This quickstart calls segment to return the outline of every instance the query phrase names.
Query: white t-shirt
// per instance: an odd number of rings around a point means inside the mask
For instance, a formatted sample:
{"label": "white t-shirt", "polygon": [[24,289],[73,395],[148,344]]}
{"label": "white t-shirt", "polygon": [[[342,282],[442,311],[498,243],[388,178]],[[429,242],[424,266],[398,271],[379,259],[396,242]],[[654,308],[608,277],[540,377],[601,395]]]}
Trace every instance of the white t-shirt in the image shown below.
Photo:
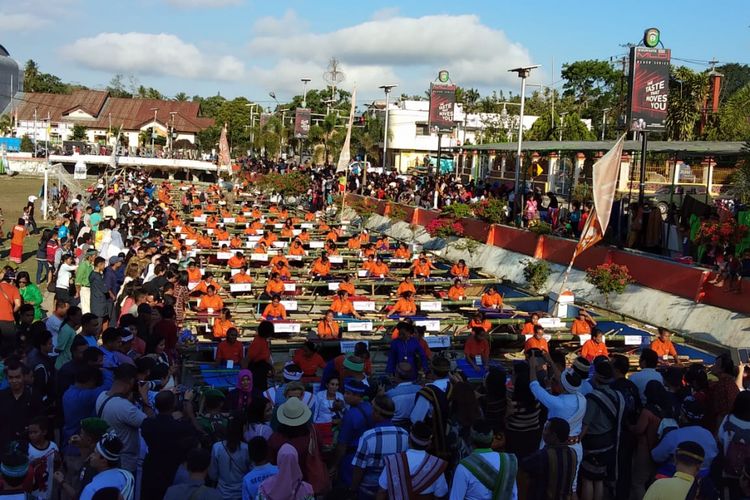
{"label": "white t-shirt", "polygon": [[70,282],[72,273],[76,270],[77,266],[64,263],[60,265],[56,282],[56,287],[59,288],[68,289]]}
{"label": "white t-shirt", "polygon": [[134,479],[131,473],[122,469],[115,468],[103,471],[97,474],[92,480],[83,490],[78,500],[91,500],[94,494],[101,489],[110,487],[114,487],[119,489],[124,500],[134,500]]}
{"label": "white t-shirt", "polygon": [[42,468],[46,468],[44,476],[44,483],[40,485],[40,489],[33,491],[31,494],[33,498],[44,499],[48,499],[52,498],[52,494],[55,459],[59,452],[57,445],[53,442],[49,442],[48,446],[44,449],[39,449],[30,444],[28,446],[29,465],[35,469]]}
{"label": "white t-shirt", "polygon": [[332,422],[333,414],[332,408],[335,402],[338,401],[344,402],[343,396],[340,392],[336,392],[335,400],[329,400],[327,397],[327,390],[316,392],[315,397],[315,404],[314,406],[315,410],[313,416],[313,422],[317,424],[320,423],[328,423]]}

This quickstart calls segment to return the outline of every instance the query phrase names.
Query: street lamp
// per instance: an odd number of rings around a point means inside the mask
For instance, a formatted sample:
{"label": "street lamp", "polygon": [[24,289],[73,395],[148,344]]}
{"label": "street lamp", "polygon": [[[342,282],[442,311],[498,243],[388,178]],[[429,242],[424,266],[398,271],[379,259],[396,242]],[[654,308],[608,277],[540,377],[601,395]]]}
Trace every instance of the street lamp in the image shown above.
{"label": "street lamp", "polygon": [[151,136],[152,142],[151,146],[152,152],[152,157],[155,157],[155,143],[156,127],[158,108],[156,107],[150,109],[154,111],[154,122],[152,127]]}
{"label": "street lamp", "polygon": [[532,70],[540,67],[540,65],[531,65],[507,70],[510,72],[516,72],[521,80],[521,101],[519,123],[518,140],[514,187],[514,218],[519,212],[520,202],[519,198],[521,165],[521,158],[523,134],[523,125],[525,102],[526,79]]}
{"label": "street lamp", "polygon": [[385,92],[386,101],[385,102],[385,108],[384,141],[383,152],[382,165],[383,171],[385,174],[387,153],[388,137],[389,106],[389,94],[393,88],[398,86],[395,84],[386,84],[379,87],[381,89]]}
{"label": "street lamp", "polygon": [[603,111],[602,129],[601,134],[601,138],[602,142],[605,138],[606,122],[607,112],[611,109],[609,108],[604,108]]}
{"label": "street lamp", "polygon": [[306,102],[307,84],[312,80],[309,78],[305,77],[300,80],[303,84],[303,93],[302,108],[306,108]]}
{"label": "street lamp", "polygon": [[[250,139],[251,152],[254,148],[254,129],[253,131],[254,123],[254,114],[255,106],[261,106],[256,103],[246,103],[245,105],[250,108],[250,126],[249,124],[250,130]],[[261,111],[262,113],[262,106]]]}

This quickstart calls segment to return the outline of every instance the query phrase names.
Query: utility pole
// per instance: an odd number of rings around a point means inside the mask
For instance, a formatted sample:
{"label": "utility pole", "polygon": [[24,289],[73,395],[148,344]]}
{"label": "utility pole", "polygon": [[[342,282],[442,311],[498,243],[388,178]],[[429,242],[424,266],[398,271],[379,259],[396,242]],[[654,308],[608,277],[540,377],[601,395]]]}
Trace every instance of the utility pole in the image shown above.
{"label": "utility pole", "polygon": [[522,152],[523,130],[523,122],[525,106],[525,102],[526,80],[532,70],[540,67],[540,65],[531,65],[508,70],[511,72],[516,72],[521,81],[521,101],[519,121],[518,143],[517,148],[514,191],[514,218],[519,214],[522,207],[520,197],[519,199],[520,189],[521,157]]}
{"label": "utility pole", "polygon": [[300,80],[303,84],[303,93],[302,108],[306,108],[307,106],[306,100],[307,88],[307,84],[312,80],[309,78],[305,77]]}
{"label": "utility pole", "polygon": [[174,137],[173,139],[174,131],[174,118],[177,113],[178,112],[173,111],[169,113],[170,115],[170,119],[169,142],[169,151],[170,157],[173,157],[173,143]]}
{"label": "utility pole", "polygon": [[155,144],[156,128],[157,118],[158,108],[154,107],[156,108],[151,108],[154,112],[154,121],[152,126],[151,137],[151,147],[152,157],[155,157]]}
{"label": "utility pole", "polygon": [[602,129],[601,132],[601,140],[604,141],[605,137],[606,124],[607,112],[611,109],[609,108],[604,108],[603,111]]}
{"label": "utility pole", "polygon": [[34,111],[34,129],[33,127],[34,133],[34,138],[33,143],[34,151],[34,155],[36,155],[37,147],[37,108],[35,108]]}
{"label": "utility pole", "polygon": [[389,114],[389,95],[393,88],[398,86],[395,84],[386,84],[379,87],[381,89],[385,92],[386,101],[385,102],[385,113],[384,136],[384,141],[383,152],[382,165],[383,173],[385,173],[387,160],[388,134],[389,130],[388,128]]}

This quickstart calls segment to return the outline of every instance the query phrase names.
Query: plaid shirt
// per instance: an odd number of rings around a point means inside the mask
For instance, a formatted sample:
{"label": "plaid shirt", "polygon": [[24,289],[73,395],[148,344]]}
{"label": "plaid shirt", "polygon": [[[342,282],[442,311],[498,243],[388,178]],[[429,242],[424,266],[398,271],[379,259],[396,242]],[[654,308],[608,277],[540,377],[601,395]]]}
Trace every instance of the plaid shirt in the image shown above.
{"label": "plaid shirt", "polygon": [[379,423],[372,429],[365,431],[359,440],[357,450],[352,461],[352,465],[364,469],[363,486],[377,486],[378,478],[385,465],[385,456],[398,453],[405,452],[408,448],[408,432],[404,429],[393,425],[391,421],[384,421]]}

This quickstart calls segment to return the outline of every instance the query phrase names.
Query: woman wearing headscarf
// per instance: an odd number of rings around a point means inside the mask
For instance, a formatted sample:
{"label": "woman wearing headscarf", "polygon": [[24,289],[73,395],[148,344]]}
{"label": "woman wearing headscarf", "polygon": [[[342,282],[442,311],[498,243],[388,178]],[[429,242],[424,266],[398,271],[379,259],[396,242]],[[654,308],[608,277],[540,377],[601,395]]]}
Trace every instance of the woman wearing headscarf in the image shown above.
{"label": "woman wearing headscarf", "polygon": [[227,401],[230,410],[239,410],[244,414],[250,406],[253,399],[252,393],[253,389],[253,376],[251,371],[247,369],[241,369],[238,376],[235,390],[229,393]]}
{"label": "woman wearing headscarf", "polygon": [[314,498],[313,486],[303,480],[302,472],[299,465],[299,458],[296,449],[289,444],[284,444],[279,450],[277,458],[277,464],[279,470],[277,474],[265,480],[259,487],[259,499],[266,500],[305,500]]}

